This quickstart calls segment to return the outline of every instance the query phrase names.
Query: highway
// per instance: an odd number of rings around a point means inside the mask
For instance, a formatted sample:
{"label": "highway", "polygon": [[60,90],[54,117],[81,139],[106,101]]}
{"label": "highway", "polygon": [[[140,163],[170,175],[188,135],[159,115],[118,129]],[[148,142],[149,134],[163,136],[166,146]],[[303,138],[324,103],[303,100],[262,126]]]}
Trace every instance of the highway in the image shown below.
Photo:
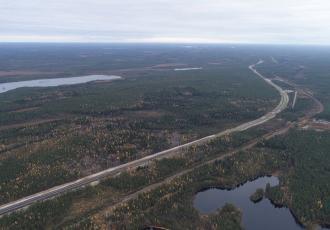
{"label": "highway", "polygon": [[247,122],[238,126],[213,135],[208,136],[182,145],[147,156],[137,160],[133,161],[114,167],[105,170],[68,183],[63,184],[38,193],[26,197],[10,203],[0,206],[0,216],[27,207],[32,204],[41,201],[52,198],[70,191],[81,188],[88,185],[99,181],[107,177],[115,175],[128,169],[140,166],[145,164],[152,160],[159,159],[170,156],[176,152],[195,145],[200,145],[216,138],[236,132],[240,132],[264,123],[274,118],[277,114],[281,112],[288,106],[289,98],[286,92],[280,87],[262,75],[256,70],[256,66],[263,63],[262,59],[258,63],[248,66],[250,70],[273,87],[280,93],[281,99],[278,105],[270,112],[255,120]]}

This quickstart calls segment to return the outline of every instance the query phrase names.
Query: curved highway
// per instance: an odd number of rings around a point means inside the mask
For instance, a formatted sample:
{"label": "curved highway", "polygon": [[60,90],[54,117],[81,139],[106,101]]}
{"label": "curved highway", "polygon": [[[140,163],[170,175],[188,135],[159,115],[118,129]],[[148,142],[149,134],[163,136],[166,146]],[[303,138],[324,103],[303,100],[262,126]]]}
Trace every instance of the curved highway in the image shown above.
{"label": "curved highway", "polygon": [[277,90],[281,94],[281,99],[279,103],[272,111],[257,119],[240,125],[234,128],[228,129],[222,132],[199,139],[173,148],[144,157],[140,159],[123,164],[88,176],[75,181],[60,185],[38,193],[26,197],[10,203],[0,206],[0,215],[6,214],[29,206],[34,203],[58,196],[58,195],[83,187],[92,183],[96,183],[102,179],[109,176],[115,175],[130,168],[132,168],[146,164],[150,160],[158,159],[169,156],[178,151],[194,145],[199,145],[219,137],[235,132],[240,132],[264,123],[274,118],[277,114],[281,112],[288,106],[289,98],[286,92],[280,87],[265,77],[256,70],[256,66],[263,63],[261,59],[258,63],[249,66],[249,69]]}

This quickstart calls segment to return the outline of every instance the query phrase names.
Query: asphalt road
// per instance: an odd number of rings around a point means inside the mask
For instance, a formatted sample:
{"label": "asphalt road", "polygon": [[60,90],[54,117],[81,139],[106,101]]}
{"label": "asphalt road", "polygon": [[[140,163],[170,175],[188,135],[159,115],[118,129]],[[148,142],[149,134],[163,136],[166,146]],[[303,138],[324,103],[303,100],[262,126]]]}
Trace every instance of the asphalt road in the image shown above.
{"label": "asphalt road", "polygon": [[286,92],[281,88],[270,80],[266,78],[256,70],[256,66],[263,63],[261,59],[258,63],[249,66],[249,69],[276,89],[281,94],[281,99],[279,103],[272,111],[257,119],[226,130],[217,134],[211,135],[185,144],[150,155],[134,161],[111,168],[105,170],[71,182],[57,186],[41,192],[37,193],[7,204],[0,206],[0,215],[6,214],[27,207],[32,204],[41,201],[52,198],[65,193],[88,185],[94,182],[97,182],[109,176],[115,175],[128,169],[143,165],[154,159],[159,159],[170,156],[178,151],[194,145],[199,145],[207,142],[213,139],[235,132],[240,132],[264,123],[274,118],[277,114],[281,112],[288,106],[289,98]]}

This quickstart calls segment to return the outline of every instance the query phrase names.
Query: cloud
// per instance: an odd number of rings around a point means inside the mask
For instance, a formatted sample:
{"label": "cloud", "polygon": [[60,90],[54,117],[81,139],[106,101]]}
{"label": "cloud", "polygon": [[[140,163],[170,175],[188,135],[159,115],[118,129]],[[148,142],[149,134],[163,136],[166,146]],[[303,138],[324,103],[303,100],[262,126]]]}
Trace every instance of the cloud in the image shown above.
{"label": "cloud", "polygon": [[237,42],[260,43],[304,43],[329,44],[330,36],[330,2],[323,0],[233,0],[205,0],[201,1],[193,0],[99,0],[95,1],[89,0],[18,0],[12,1],[0,0],[0,41],[55,41],[72,42],[76,41],[83,42]]}

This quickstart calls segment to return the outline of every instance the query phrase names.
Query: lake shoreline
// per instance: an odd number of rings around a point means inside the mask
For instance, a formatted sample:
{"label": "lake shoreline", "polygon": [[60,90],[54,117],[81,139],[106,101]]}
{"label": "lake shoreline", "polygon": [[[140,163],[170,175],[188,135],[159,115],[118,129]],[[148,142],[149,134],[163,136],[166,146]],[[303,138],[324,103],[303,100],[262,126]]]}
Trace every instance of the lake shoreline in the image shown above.
{"label": "lake shoreline", "polygon": [[[194,199],[193,197],[194,208],[198,211],[201,216],[206,216],[211,215],[222,209],[224,206],[218,206],[216,210],[210,211],[202,211],[203,208],[198,204],[198,198],[201,194],[206,193],[210,193],[207,195],[212,197],[211,191],[214,193],[219,192],[219,196],[225,192],[229,193],[231,192],[238,191],[236,190],[242,188],[250,183],[253,183],[261,179],[266,179],[279,178],[272,175],[267,175],[265,176],[258,176],[252,179],[247,180],[237,185],[232,187],[222,186],[209,186],[198,190],[195,194]],[[293,221],[296,226],[296,229],[305,229],[308,223],[302,223],[299,219],[290,208],[284,205],[275,202],[266,196],[261,200],[265,202],[268,201],[274,210],[278,210],[283,209],[283,211],[287,211],[290,215]],[[227,202],[226,203],[232,204],[237,208],[241,210],[243,214],[242,222],[244,225],[244,206],[243,208],[236,204],[231,202]],[[312,223],[310,224],[315,225],[315,229],[318,229],[318,227],[324,228],[328,228],[328,227],[319,223]],[[253,203],[249,198],[247,202],[251,202],[253,205],[257,205],[259,203]],[[212,202],[217,202],[215,196]],[[277,185],[272,185],[272,187],[279,185],[279,180]],[[252,194],[246,194],[248,197]]]}

